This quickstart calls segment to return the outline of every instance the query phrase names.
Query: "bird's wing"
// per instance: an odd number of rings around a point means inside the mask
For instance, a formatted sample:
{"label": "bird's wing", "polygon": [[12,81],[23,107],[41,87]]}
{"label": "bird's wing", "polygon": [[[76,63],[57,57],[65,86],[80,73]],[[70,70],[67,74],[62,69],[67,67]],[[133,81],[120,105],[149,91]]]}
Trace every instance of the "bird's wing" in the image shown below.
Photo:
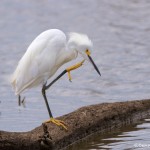
{"label": "bird's wing", "polygon": [[56,62],[58,53],[64,48],[65,48],[66,41],[66,37],[61,36],[56,34],[57,35],[53,35],[47,38],[43,38],[43,36],[40,37],[40,36],[35,39],[31,44],[24,55],[19,62],[19,63],[13,75],[12,80],[12,84],[16,92],[16,94],[18,94],[24,90],[24,89],[29,88],[33,86],[35,86],[44,82],[52,75],[57,71],[57,68],[54,67]]}

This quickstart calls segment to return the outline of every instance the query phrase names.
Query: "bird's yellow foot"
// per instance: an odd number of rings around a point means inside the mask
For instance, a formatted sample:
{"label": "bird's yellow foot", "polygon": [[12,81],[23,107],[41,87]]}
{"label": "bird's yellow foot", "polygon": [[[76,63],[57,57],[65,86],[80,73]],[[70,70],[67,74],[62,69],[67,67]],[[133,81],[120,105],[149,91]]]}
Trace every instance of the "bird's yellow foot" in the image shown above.
{"label": "bird's yellow foot", "polygon": [[70,82],[72,80],[70,72],[71,71],[76,69],[83,65],[83,64],[85,60],[82,61],[72,66],[67,68],[66,70],[68,73],[68,77]]}
{"label": "bird's yellow foot", "polygon": [[44,123],[48,123],[51,122],[57,125],[58,126],[60,126],[66,130],[68,130],[67,127],[67,126],[64,121],[58,120],[59,119],[50,118],[50,119],[44,122]]}

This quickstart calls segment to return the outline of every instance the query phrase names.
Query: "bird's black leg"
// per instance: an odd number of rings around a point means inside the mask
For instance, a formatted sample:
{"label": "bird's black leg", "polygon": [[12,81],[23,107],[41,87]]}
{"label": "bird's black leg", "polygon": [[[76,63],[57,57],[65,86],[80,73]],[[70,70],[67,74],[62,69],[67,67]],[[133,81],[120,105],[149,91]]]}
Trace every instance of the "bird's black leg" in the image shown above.
{"label": "bird's black leg", "polygon": [[53,116],[50,109],[47,99],[46,94],[46,90],[50,88],[50,86],[51,86],[61,77],[68,71],[64,70],[60,75],[53,80],[50,84],[46,85],[46,83],[43,85],[42,90],[42,94],[44,98],[47,108],[50,118],[53,118]]}
{"label": "bird's black leg", "polygon": [[42,88],[42,94],[44,98],[46,105],[50,118],[53,118],[53,116],[50,109],[47,99],[46,94],[46,84],[44,84]]}
{"label": "bird's black leg", "polygon": [[18,95],[18,104],[20,107],[22,103],[24,107],[25,106],[25,102],[24,104],[25,100],[25,96],[21,101],[21,95]]}
{"label": "bird's black leg", "polygon": [[47,123],[51,122],[57,125],[58,126],[59,126],[65,129],[66,131],[67,129],[66,125],[63,121],[55,119],[54,120],[52,113],[50,109],[46,95],[46,90],[51,86],[61,77],[68,71],[66,70],[64,70],[58,77],[53,80],[50,84],[46,85],[46,83],[43,85],[42,90],[42,94],[44,98],[47,108],[50,118],[47,122],[46,120],[45,123]]}
{"label": "bird's black leg", "polygon": [[71,71],[80,67],[84,62],[84,60],[79,63],[77,63],[77,64],[70,67],[66,69],[57,77],[49,84],[47,86],[46,83],[43,85],[42,90],[42,94],[44,98],[47,108],[50,118],[51,119],[47,121],[44,123],[52,122],[57,125],[60,126],[61,126],[65,129],[67,130],[66,124],[62,121],[60,120],[54,119],[51,112],[47,99],[46,94],[46,90],[50,88],[54,83],[66,73],[68,72],[69,76],[70,81],[71,80],[70,71]]}
{"label": "bird's black leg", "polygon": [[18,95],[18,104],[20,107],[21,103],[21,97],[22,96]]}

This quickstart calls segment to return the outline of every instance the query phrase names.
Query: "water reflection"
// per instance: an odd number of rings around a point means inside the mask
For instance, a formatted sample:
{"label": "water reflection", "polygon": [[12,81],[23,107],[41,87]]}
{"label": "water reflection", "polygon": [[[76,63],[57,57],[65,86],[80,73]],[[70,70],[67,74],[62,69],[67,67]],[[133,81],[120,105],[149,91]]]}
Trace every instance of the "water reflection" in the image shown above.
{"label": "water reflection", "polygon": [[78,144],[75,145],[68,148],[67,150],[77,150],[75,149],[82,150],[106,150],[110,149],[113,150],[138,149],[143,148],[147,149],[150,147],[149,144],[150,139],[149,135],[150,129],[150,123],[149,119],[147,119],[145,120],[139,124],[134,126],[129,126],[113,132],[113,133],[102,135],[100,135],[98,134],[91,137],[86,140],[83,141]]}

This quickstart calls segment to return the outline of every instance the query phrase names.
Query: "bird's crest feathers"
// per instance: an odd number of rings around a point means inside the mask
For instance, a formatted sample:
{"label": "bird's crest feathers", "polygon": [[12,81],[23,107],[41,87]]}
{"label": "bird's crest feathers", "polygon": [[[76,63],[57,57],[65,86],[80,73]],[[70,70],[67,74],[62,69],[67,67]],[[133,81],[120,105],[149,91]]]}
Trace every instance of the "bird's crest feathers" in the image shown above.
{"label": "bird's crest feathers", "polygon": [[68,43],[73,44],[77,46],[81,46],[89,48],[87,47],[91,48],[93,46],[92,42],[88,37],[86,34],[82,34],[74,32],[70,32],[72,33],[69,33],[69,39]]}

